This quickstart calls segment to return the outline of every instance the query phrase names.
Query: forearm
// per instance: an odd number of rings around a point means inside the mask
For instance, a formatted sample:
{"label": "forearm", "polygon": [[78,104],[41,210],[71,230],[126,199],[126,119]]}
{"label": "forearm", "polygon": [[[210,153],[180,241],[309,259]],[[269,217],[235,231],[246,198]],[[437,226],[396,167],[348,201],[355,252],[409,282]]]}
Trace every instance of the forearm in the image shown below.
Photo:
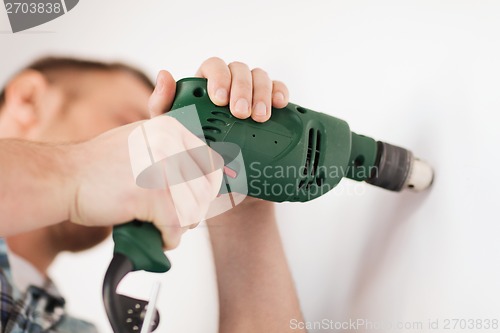
{"label": "forearm", "polygon": [[291,332],[290,323],[291,319],[303,320],[295,288],[283,249],[274,214],[274,205],[269,202],[251,200],[249,204],[245,203],[222,215],[208,221],[214,256],[218,282],[220,309],[220,332],[242,333],[247,332]]}
{"label": "forearm", "polygon": [[71,167],[69,148],[65,146],[58,146],[41,144],[18,140],[11,140],[1,139],[0,144],[0,236],[7,236],[49,225],[66,220],[68,216],[68,194],[72,185],[70,181]]}

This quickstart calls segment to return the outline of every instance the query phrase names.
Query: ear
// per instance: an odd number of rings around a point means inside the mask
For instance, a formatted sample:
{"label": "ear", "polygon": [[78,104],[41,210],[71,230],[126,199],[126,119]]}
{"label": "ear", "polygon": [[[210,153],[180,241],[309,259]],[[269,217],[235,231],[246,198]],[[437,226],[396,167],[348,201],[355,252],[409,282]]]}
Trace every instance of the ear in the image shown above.
{"label": "ear", "polygon": [[9,119],[11,125],[16,126],[16,129],[24,132],[36,124],[40,116],[37,112],[39,104],[43,96],[47,91],[49,85],[45,77],[40,72],[32,70],[27,70],[22,72],[12,79],[7,85],[5,89],[5,97],[4,110]]}

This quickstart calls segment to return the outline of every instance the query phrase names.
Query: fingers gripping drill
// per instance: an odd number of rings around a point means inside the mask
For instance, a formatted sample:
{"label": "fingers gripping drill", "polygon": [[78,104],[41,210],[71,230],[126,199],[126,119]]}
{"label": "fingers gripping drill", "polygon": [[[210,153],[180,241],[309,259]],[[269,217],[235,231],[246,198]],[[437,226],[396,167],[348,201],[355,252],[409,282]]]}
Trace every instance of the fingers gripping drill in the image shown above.
{"label": "fingers gripping drill", "polygon": [[[217,151],[215,143],[224,142],[236,144],[241,150],[243,165],[233,164],[224,172],[232,177],[231,188],[222,188],[220,193],[235,192],[244,188],[247,195],[275,202],[292,201],[306,202],[327,193],[345,177],[397,192],[404,190],[422,191],[431,186],[433,179],[433,170],[428,164],[414,156],[409,150],[354,133],[346,122],[340,119],[290,103],[285,108],[273,111],[270,120],[264,123],[257,123],[250,119],[241,120],[232,116],[228,107],[218,107],[210,101],[207,91],[207,80],[198,78],[186,78],[177,82],[177,91],[172,110],[195,104],[207,144]],[[153,331],[159,324],[159,315],[155,308],[149,323],[144,322],[146,301],[138,300],[116,293],[116,288],[121,279],[129,272],[139,270],[154,272],[167,272],[170,268],[170,262],[164,254],[160,233],[152,224],[135,221],[114,228],[113,237],[115,243],[114,256],[106,274],[103,289],[104,304],[111,324],[115,332],[145,332]],[[238,170],[245,168],[247,176],[240,176]]]}

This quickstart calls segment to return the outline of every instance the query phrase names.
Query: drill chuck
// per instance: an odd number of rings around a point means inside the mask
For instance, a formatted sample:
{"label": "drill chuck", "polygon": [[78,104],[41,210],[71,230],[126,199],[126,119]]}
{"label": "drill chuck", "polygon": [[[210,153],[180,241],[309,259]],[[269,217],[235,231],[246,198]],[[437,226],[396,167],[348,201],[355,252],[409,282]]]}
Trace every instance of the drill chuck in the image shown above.
{"label": "drill chuck", "polygon": [[367,183],[392,191],[400,191],[404,189],[409,189],[415,191],[421,191],[427,189],[433,183],[433,171],[429,164],[417,158],[415,158],[411,151],[403,148],[379,141],[377,144],[377,154],[373,171],[370,178],[366,179]]}

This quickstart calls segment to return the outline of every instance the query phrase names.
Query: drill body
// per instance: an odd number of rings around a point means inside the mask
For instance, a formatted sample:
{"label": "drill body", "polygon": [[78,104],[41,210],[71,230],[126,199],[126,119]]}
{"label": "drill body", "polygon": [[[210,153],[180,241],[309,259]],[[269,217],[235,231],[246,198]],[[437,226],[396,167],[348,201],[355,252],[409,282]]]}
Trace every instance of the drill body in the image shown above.
{"label": "drill body", "polygon": [[[424,190],[432,184],[433,170],[425,163],[413,157],[412,153],[406,149],[375,140],[351,131],[348,124],[343,120],[290,103],[284,109],[273,109],[271,118],[266,123],[258,123],[249,118],[243,120],[233,117],[228,107],[219,107],[212,103],[208,95],[206,78],[186,78],[177,82],[176,96],[171,110],[168,115],[178,119],[188,130],[192,124],[182,122],[182,113],[187,111],[187,106],[195,105],[203,132],[202,139],[222,156],[232,180],[221,187],[220,193],[235,192],[274,202],[294,201],[303,202],[312,200],[330,191],[345,177],[358,181],[365,181],[373,185],[393,191],[399,191],[405,188]],[[114,256],[106,274],[103,287],[103,297],[108,317],[115,331],[124,326],[139,327],[142,322],[142,309],[131,319],[124,306],[134,301],[116,293],[116,288],[121,279],[130,271],[143,270],[151,272],[167,272],[171,265],[163,250],[160,232],[151,224],[135,221],[114,227],[113,236],[115,243]],[[240,151],[223,149],[221,143],[230,143]],[[233,158],[238,154],[242,155],[242,160]]]}

